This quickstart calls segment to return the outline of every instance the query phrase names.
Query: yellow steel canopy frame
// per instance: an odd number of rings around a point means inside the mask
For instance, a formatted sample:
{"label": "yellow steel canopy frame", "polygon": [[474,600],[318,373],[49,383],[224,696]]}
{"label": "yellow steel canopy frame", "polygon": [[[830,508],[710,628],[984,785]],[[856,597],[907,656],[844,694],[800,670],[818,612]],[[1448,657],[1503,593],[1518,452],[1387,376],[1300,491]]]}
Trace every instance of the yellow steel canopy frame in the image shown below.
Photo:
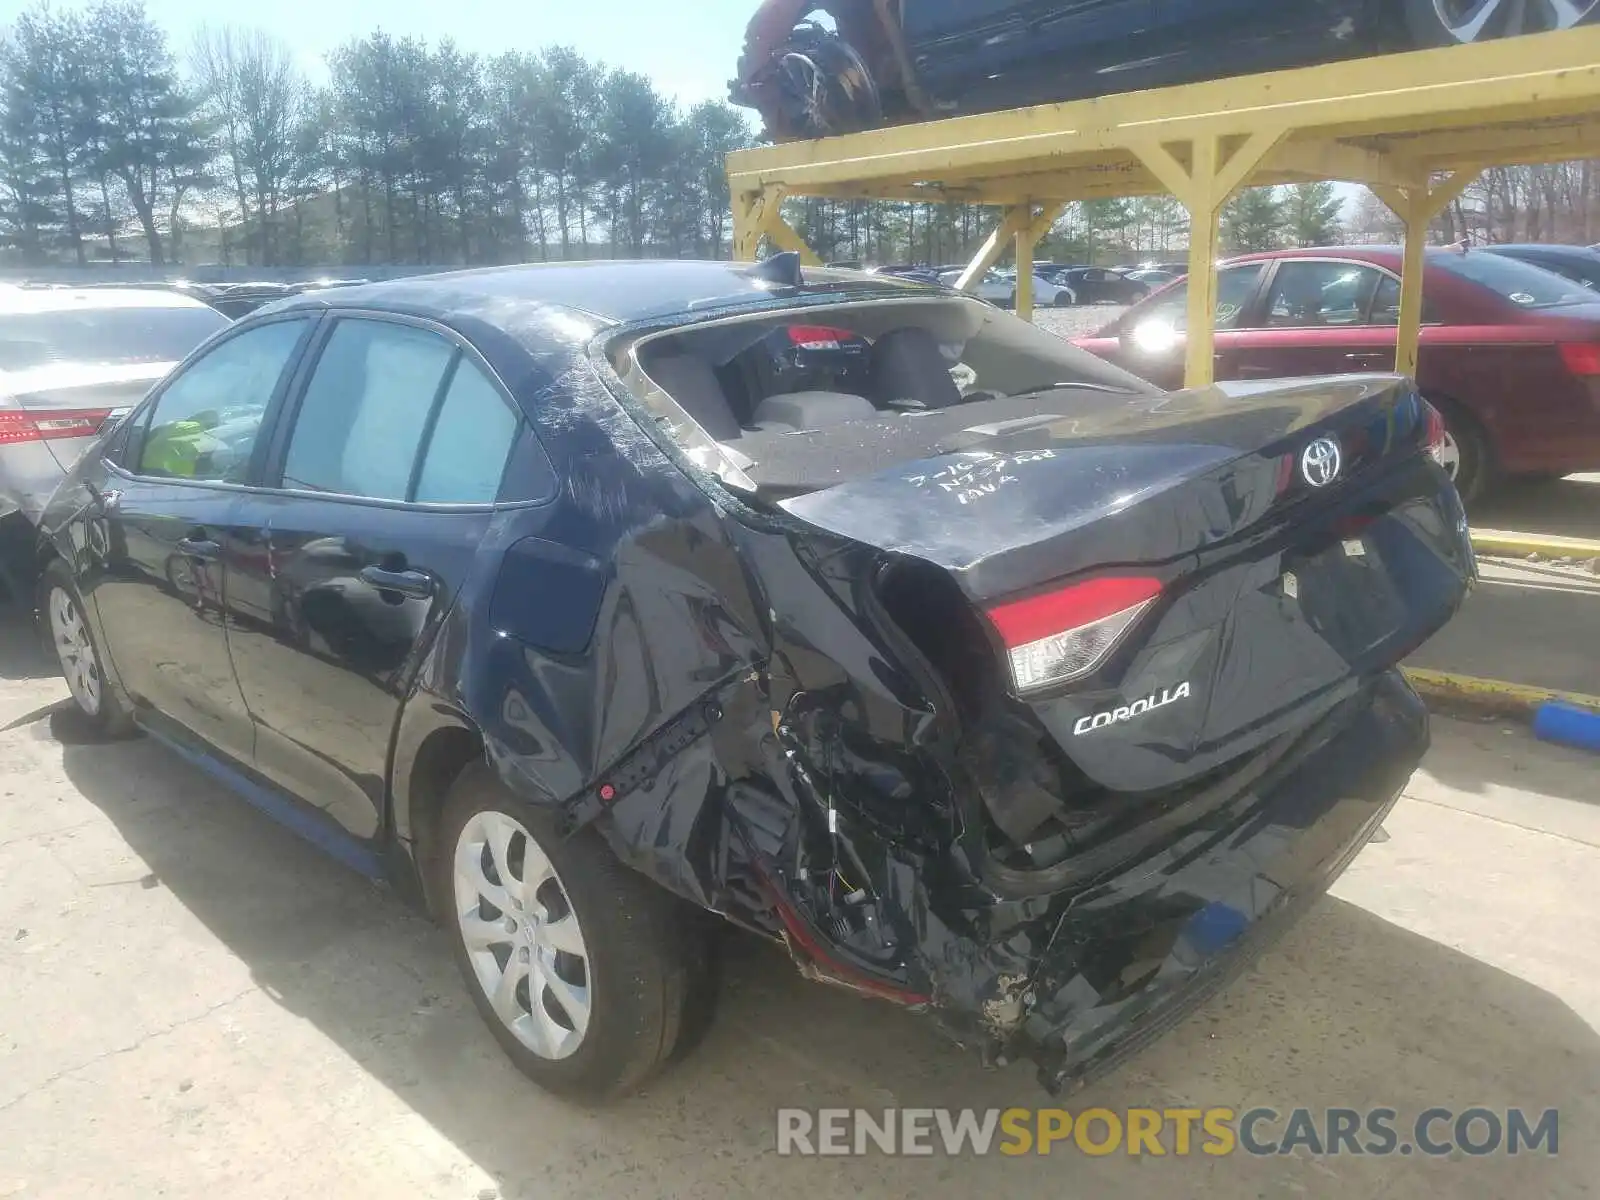
{"label": "yellow steel canopy frame", "polygon": [[1169,192],[1185,206],[1192,218],[1185,382],[1196,387],[1212,382],[1219,211],[1240,187],[1333,179],[1367,184],[1400,218],[1407,228],[1396,370],[1414,375],[1421,313],[1423,251],[1429,221],[1486,167],[1600,156],[1600,26],[1492,42],[1364,59],[1307,68],[898,127],[742,151],[727,161],[734,209],[735,258],[754,260],[762,236],[816,264],[816,257],[779,211],[786,195],[993,204],[1005,210],[1002,221],[963,274],[962,286],[981,276],[1013,243],[1017,251],[1019,315],[1032,318],[1032,250],[1070,201]]}

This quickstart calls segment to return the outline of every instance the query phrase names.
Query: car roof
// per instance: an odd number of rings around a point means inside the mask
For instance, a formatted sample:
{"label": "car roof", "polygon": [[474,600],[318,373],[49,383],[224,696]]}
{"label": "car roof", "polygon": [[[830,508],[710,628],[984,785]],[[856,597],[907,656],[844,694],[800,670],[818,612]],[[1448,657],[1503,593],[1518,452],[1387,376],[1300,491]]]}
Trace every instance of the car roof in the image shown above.
{"label": "car roof", "polygon": [[203,309],[208,307],[202,301],[175,291],[158,288],[111,287],[78,288],[66,287],[26,288],[0,288],[0,313],[15,314],[113,308],[178,309]]}
{"label": "car roof", "polygon": [[304,307],[366,308],[427,313],[446,320],[453,316],[483,316],[508,302],[560,306],[619,324],[698,311],[756,306],[779,298],[843,293],[847,295],[925,293],[928,286],[890,275],[824,268],[803,268],[801,288],[778,286],[757,276],[749,263],[679,260],[629,261],[597,260],[586,262],[523,265],[475,269],[345,286],[328,291],[313,291],[272,305],[271,312],[282,312]]}
{"label": "car roof", "polygon": [[1472,248],[1480,251],[1503,253],[1522,252],[1560,256],[1572,256],[1587,259],[1600,259],[1600,253],[1590,247],[1564,244],[1534,243],[1505,243]]}

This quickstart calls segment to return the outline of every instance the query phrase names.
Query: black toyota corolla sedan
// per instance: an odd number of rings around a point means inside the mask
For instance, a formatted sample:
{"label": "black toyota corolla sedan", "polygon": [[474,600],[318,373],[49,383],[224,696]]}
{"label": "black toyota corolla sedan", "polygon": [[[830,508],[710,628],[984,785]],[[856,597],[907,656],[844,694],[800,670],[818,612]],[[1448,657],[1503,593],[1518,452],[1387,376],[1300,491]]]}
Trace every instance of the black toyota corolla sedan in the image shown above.
{"label": "black toyota corolla sedan", "polygon": [[[1600,19],[1600,0],[964,0],[763,0],[750,22],[731,99],[759,110],[774,138],[824,136],[892,121],[984,112],[1319,63],[1388,51],[1473,43],[1518,34],[1559,30]],[[803,19],[820,10],[833,19],[834,29]]]}
{"label": "black toyota corolla sedan", "polygon": [[985,304],[887,276],[816,270],[787,255],[764,263],[594,264],[473,271],[305,294],[251,315],[204,345],[82,460],[47,509],[39,610],[77,704],[108,736],[144,729],[349,865],[394,882],[443,924],[476,1005],[511,1059],[547,1088],[591,1098],[630,1088],[675,1050],[712,964],[714,913],[784,945],[806,975],[919,1010],[993,1055],[1030,1055],[1053,1090],[1102,1069],[1181,1015],[1322,891],[1367,841],[1425,751],[1427,715],[1394,666],[1453,616],[1475,573],[1460,503],[1430,452],[1443,436],[1437,415],[1402,378],[1363,376],[1167,393]]}

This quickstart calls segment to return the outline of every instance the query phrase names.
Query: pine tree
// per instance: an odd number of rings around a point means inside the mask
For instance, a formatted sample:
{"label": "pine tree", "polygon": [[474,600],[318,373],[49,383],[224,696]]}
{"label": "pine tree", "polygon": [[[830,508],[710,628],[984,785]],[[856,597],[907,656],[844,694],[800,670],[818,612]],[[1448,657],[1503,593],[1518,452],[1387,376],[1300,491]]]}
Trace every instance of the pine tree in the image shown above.
{"label": "pine tree", "polygon": [[1293,185],[1285,189],[1288,232],[1295,245],[1305,247],[1333,245],[1337,240],[1344,206],[1332,182],[1314,182]]}
{"label": "pine tree", "polygon": [[1220,218],[1220,231],[1225,248],[1232,254],[1270,250],[1278,247],[1285,231],[1285,207],[1277,188],[1248,188],[1233,199],[1223,208]]}

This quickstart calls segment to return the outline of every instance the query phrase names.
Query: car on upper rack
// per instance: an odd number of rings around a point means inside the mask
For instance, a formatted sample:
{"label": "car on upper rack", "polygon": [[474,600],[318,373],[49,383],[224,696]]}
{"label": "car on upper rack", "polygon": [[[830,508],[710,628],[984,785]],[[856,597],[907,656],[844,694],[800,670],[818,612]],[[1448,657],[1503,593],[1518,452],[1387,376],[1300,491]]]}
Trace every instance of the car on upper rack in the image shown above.
{"label": "car on upper rack", "polygon": [[1168,393],[974,298],[881,275],[807,268],[788,254],[757,264],[658,262],[481,269],[300,295],[251,314],[194,354],[78,463],[45,512],[38,609],[84,723],[109,736],[141,728],[350,866],[391,882],[443,925],[470,996],[510,1059],[542,1086],[586,1098],[627,1091],[698,1036],[714,993],[717,915],[786,949],[804,975],[919,1011],[991,1058],[1030,1056],[1053,1091],[1112,1065],[1197,1005],[1307,908],[1372,837],[1428,746],[1427,712],[1395,666],[1454,616],[1476,574],[1462,506],[1435,456],[1444,434],[1437,413],[1404,378],[1378,375]]}
{"label": "car on upper rack", "polygon": [[156,382],[205,339],[229,325],[229,320],[198,300],[169,287],[67,287],[31,285],[0,289],[0,573],[13,590],[21,584],[16,547],[31,547],[34,523],[66,472],[107,421],[131,409]]}
{"label": "car on upper rack", "polygon": [[[899,122],[1001,110],[1339,60],[1395,50],[1459,45],[1525,33],[1565,29],[1596,20],[1600,0],[1199,0],[901,0],[765,0],[752,17],[730,93],[734,103],[758,110],[775,140],[824,136]],[[833,29],[807,17],[820,12],[831,18]]]}
{"label": "car on upper rack", "polygon": [[[1426,253],[1417,385],[1444,417],[1447,435],[1441,461],[1468,502],[1508,477],[1551,478],[1600,468],[1600,294],[1527,262],[1474,250],[1438,248]],[[1261,253],[1228,260],[1218,269],[1214,378],[1245,381],[1393,368],[1400,306],[1400,247],[1343,247]],[[1179,387],[1184,373],[1187,282],[1169,285],[1077,345],[1162,386]]]}

